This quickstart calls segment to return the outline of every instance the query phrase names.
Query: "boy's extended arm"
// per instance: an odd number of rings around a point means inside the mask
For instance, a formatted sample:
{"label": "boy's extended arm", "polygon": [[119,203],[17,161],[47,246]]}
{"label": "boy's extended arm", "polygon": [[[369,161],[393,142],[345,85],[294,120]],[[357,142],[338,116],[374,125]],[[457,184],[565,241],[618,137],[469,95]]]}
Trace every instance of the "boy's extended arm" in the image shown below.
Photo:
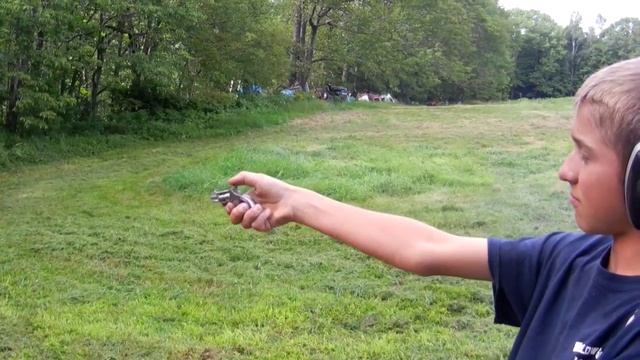
{"label": "boy's extended arm", "polygon": [[491,280],[488,264],[487,239],[455,236],[413,219],[363,209],[336,201],[306,189],[298,188],[293,213],[293,221],[308,226],[396,267],[421,275],[446,275],[485,280]]}
{"label": "boy's extended arm", "polygon": [[266,175],[247,172],[242,172],[228,181],[233,186],[246,185],[254,188],[250,195],[258,204],[250,208],[247,204],[234,205],[230,203],[225,206],[233,223],[261,231],[268,231],[277,226],[293,221],[308,226],[396,267],[421,275],[446,275],[485,280],[491,280],[488,263],[487,239],[456,236],[409,218],[367,210],[333,200],[310,190],[290,185]]}

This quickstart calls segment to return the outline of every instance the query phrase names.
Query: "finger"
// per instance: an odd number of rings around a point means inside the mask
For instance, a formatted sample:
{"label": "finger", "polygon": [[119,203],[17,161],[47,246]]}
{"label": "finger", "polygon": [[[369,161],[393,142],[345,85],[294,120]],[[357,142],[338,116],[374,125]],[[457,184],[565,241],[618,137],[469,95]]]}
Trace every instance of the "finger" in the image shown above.
{"label": "finger", "polygon": [[255,187],[257,183],[259,178],[259,174],[254,173],[245,171],[242,171],[228,180],[229,185],[234,186],[247,185],[253,187]]}
{"label": "finger", "polygon": [[261,213],[263,209],[258,203],[257,205],[253,207],[245,213],[243,218],[242,221],[242,226],[246,229],[252,228],[251,227],[251,225],[255,220]]}
{"label": "finger", "polygon": [[231,212],[230,215],[231,222],[234,224],[238,224],[241,222],[244,215],[249,209],[249,207],[246,203],[242,203],[234,208]]}
{"label": "finger", "polygon": [[225,209],[228,215],[230,215],[232,211],[235,207],[236,206],[232,203],[230,202],[225,205]]}
{"label": "finger", "polygon": [[251,227],[259,231],[268,231],[272,230],[272,227],[269,221],[270,215],[271,217],[271,212],[269,209],[265,209],[254,221],[251,225]]}

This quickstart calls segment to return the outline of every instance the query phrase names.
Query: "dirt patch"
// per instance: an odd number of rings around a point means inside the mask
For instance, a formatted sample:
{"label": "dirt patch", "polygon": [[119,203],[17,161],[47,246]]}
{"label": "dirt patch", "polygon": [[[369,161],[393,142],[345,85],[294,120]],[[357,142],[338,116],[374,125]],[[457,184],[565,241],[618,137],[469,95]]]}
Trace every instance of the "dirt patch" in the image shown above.
{"label": "dirt patch", "polygon": [[417,108],[397,108],[373,112],[352,111],[338,112],[327,112],[291,121],[291,129],[298,134],[311,134],[315,137],[335,139],[343,137],[367,139],[380,139],[400,143],[439,139],[443,140],[470,139],[470,141],[502,141],[506,139],[517,138],[531,146],[543,146],[549,137],[567,137],[571,123],[570,114],[560,114],[553,112],[534,111],[522,113],[492,115],[467,113],[453,114],[444,112],[441,116],[434,116],[433,109]]}
{"label": "dirt patch", "polygon": [[221,359],[221,355],[220,351],[213,349],[207,348],[202,352],[200,356],[200,360],[214,360]]}
{"label": "dirt patch", "polygon": [[178,359],[183,360],[218,360],[222,359],[222,351],[216,349],[210,348],[206,348],[201,352],[198,350],[191,348],[186,351],[180,354],[179,355]]}
{"label": "dirt patch", "polygon": [[367,119],[366,113],[354,111],[346,111],[344,112],[329,112],[317,114],[310,116],[293,120],[290,124],[291,126],[306,129],[325,127],[331,127],[353,122],[359,122]]}

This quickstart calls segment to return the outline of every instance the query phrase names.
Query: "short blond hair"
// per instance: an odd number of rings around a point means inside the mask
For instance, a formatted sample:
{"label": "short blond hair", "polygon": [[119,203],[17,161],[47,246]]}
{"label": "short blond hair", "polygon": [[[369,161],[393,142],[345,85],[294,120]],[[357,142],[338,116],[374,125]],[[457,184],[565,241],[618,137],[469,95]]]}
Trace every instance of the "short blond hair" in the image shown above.
{"label": "short blond hair", "polygon": [[592,111],[591,116],[593,123],[601,132],[606,143],[617,153],[624,168],[633,148],[640,140],[640,57],[619,62],[601,69],[587,78],[576,94],[575,103],[576,112],[584,104],[589,104]]}

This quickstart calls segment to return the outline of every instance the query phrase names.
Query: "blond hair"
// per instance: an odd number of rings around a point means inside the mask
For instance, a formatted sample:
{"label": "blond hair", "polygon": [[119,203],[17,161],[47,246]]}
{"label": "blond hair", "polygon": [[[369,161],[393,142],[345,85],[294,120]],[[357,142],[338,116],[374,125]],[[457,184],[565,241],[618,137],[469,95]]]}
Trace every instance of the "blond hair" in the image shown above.
{"label": "blond hair", "polygon": [[605,141],[618,155],[624,168],[633,148],[640,140],[640,57],[619,62],[601,69],[587,78],[576,94],[575,105],[576,110],[584,104],[590,104],[592,122],[601,132]]}

